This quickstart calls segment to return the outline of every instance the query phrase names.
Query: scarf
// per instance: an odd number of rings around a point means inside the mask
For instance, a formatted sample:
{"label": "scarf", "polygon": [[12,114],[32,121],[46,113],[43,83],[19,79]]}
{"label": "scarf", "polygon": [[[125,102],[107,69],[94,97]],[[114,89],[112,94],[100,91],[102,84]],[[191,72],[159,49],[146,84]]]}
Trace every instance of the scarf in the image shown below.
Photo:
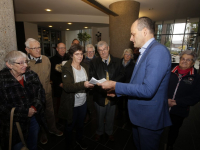
{"label": "scarf", "polygon": [[183,75],[181,76],[183,77],[187,75],[192,69],[192,67],[188,69],[182,70],[182,68],[181,70],[179,66],[177,67],[178,73],[179,74]]}

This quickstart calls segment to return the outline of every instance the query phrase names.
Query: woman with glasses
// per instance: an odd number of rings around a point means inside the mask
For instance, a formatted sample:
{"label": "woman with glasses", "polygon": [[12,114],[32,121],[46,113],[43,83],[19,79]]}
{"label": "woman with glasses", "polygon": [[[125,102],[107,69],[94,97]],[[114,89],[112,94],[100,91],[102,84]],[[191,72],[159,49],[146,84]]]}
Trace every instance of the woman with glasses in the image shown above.
{"label": "woman with glasses", "polygon": [[180,60],[179,65],[174,68],[171,72],[171,74],[168,89],[168,102],[171,120],[172,122],[172,126],[170,126],[170,128],[168,136],[168,145],[167,149],[169,150],[173,150],[173,146],[178,136],[179,130],[182,125],[185,118],[189,115],[189,111],[190,107],[191,106],[195,105],[200,99],[200,77],[197,73],[197,71],[194,67],[195,62],[197,58],[197,54],[194,52],[190,50],[185,50],[187,51],[183,51],[180,55]]}
{"label": "woman with glasses", "polygon": [[62,71],[63,91],[61,97],[61,101],[58,116],[63,119],[66,120],[65,130],[66,142],[67,149],[73,149],[73,144],[72,146],[73,140],[72,136],[73,134],[73,129],[76,125],[76,144],[82,149],[87,149],[87,146],[83,143],[82,139],[84,123],[85,115],[86,117],[87,106],[86,102],[88,98],[88,88],[92,88],[94,86],[91,84],[89,84],[88,79],[88,68],[86,64],[82,63],[83,55],[83,50],[82,46],[76,44],[71,46],[68,52],[68,53],[72,59],[71,59],[65,63],[66,64],[62,67]]}
{"label": "woman with glasses", "polygon": [[12,150],[20,150],[23,145],[22,144],[15,122],[19,122],[26,143],[29,150],[37,150],[37,137],[39,129],[39,124],[45,126],[44,113],[45,93],[39,79],[37,74],[27,68],[28,60],[27,56],[23,52],[17,51],[11,51],[5,56],[4,60],[5,64],[5,68],[0,71],[0,128],[1,144],[4,149],[8,149],[9,134],[10,124],[10,118],[11,110],[14,106],[15,108],[13,120],[12,145]]}
{"label": "woman with glasses", "polygon": [[[133,61],[133,53],[132,49],[128,48],[129,49],[125,49],[123,53],[121,61],[121,65],[123,66],[125,73],[125,77],[124,75],[125,79],[124,81],[125,83],[129,83],[129,82],[131,78],[132,74],[135,64]],[[127,105],[128,97],[124,96],[120,97],[119,96],[118,107],[118,112],[117,119],[122,119],[123,117],[123,110],[125,110],[125,115],[124,119],[126,119],[123,121],[127,122],[129,120],[128,115],[128,110]]]}

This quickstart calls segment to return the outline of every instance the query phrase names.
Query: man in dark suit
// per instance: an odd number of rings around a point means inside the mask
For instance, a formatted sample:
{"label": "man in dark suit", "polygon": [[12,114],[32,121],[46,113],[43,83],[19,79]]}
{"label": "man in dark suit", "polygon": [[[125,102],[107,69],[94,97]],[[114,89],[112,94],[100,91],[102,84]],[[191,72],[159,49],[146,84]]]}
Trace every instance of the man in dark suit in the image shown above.
{"label": "man in dark suit", "polygon": [[[99,141],[104,133],[104,129],[106,134],[107,134],[110,141],[114,141],[113,130],[114,118],[116,105],[116,101],[115,98],[109,97],[107,97],[107,92],[100,87],[99,86],[95,86],[93,90],[93,98],[94,102],[97,112],[98,129],[97,129],[95,137],[95,141]],[[90,65],[90,78],[94,77],[98,80],[104,78],[108,80],[119,81],[123,80],[124,76],[124,74],[120,60],[120,59],[116,58],[109,54],[109,48],[108,44],[104,41],[100,41],[97,45],[98,50],[100,57],[94,58],[96,59],[91,60]]]}
{"label": "man in dark suit", "polygon": [[[140,47],[140,55],[137,61],[131,78],[130,83],[121,83],[113,81],[107,81],[99,85],[104,89],[114,89],[117,96],[118,95],[129,95],[128,106],[130,119],[133,125],[133,134],[134,142],[138,150],[158,150],[159,146],[160,138],[163,131],[164,127],[171,125],[171,121],[169,115],[167,95],[168,84],[170,75],[171,67],[171,57],[169,52],[167,48],[159,43],[154,39],[154,28],[153,21],[147,17],[143,17],[138,19],[132,24],[131,31],[131,36],[130,40],[133,42],[135,47]],[[111,96],[114,96],[114,94],[107,94]]]}

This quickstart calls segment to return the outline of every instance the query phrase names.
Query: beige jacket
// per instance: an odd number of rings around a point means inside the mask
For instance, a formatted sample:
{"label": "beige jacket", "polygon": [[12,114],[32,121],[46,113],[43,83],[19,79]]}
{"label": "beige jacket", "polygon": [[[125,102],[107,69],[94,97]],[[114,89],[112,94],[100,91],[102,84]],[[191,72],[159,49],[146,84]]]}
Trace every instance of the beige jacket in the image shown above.
{"label": "beige jacket", "polygon": [[48,57],[47,57],[43,55],[42,56],[42,63],[39,63],[35,64],[36,62],[35,60],[31,59],[29,65],[31,70],[32,70],[38,74],[40,81],[42,84],[45,91],[46,97],[46,101],[50,100],[51,98],[52,100],[52,91],[50,83],[50,78],[51,64]]}

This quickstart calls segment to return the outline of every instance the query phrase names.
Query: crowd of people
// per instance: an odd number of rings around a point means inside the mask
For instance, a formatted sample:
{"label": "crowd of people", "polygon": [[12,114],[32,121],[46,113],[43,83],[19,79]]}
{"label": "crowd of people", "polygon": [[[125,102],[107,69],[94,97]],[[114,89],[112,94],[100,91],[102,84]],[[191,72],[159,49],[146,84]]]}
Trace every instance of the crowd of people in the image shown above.
{"label": "crowd of people", "polygon": [[[200,76],[194,66],[197,56],[195,52],[190,50],[183,51],[180,55],[180,64],[171,70],[171,57],[168,49],[164,46],[156,41],[154,37],[154,22],[149,18],[145,17],[141,17],[134,22],[131,27],[131,36],[130,40],[134,43],[134,50],[129,48],[124,50],[122,58],[117,58],[111,55],[109,51],[109,45],[104,41],[98,41],[97,46],[98,57],[95,53],[95,48],[92,44],[88,44],[85,48],[85,54],[83,48],[77,39],[73,40],[70,48],[66,54],[66,45],[58,42],[55,56],[49,58],[41,54],[41,47],[39,42],[32,38],[27,39],[25,43],[27,55],[20,51],[12,50],[4,58],[5,66],[0,72],[0,141],[2,150],[7,150],[10,144],[13,150],[20,150],[24,145],[30,150],[37,150],[37,145],[38,139],[43,144],[48,143],[47,132],[59,136],[65,136],[67,150],[73,149],[73,140],[82,149],[87,149],[88,147],[82,140],[84,123],[88,122],[91,116],[91,109],[93,101],[97,114],[97,127],[95,137],[95,141],[101,140],[102,135],[105,133],[110,141],[114,141],[113,129],[116,107],[118,105],[118,117],[122,117],[124,107],[126,111],[126,120],[132,122],[133,140],[137,150],[158,150],[161,135],[165,127],[169,127],[169,131],[167,145],[167,150],[173,150],[173,146],[178,136],[179,130],[183,123],[183,121],[189,114],[189,108],[199,102],[200,98]],[[56,124],[57,118],[64,120],[64,132],[57,129]],[[12,108],[15,108],[13,119],[12,139],[10,137],[10,117]],[[25,141],[25,144],[21,141],[16,122],[20,124]],[[89,82],[92,77],[97,80],[106,79],[104,83],[93,84]],[[73,130],[76,129],[76,137],[73,139]],[[56,102],[56,106],[53,106],[53,98]]]}

